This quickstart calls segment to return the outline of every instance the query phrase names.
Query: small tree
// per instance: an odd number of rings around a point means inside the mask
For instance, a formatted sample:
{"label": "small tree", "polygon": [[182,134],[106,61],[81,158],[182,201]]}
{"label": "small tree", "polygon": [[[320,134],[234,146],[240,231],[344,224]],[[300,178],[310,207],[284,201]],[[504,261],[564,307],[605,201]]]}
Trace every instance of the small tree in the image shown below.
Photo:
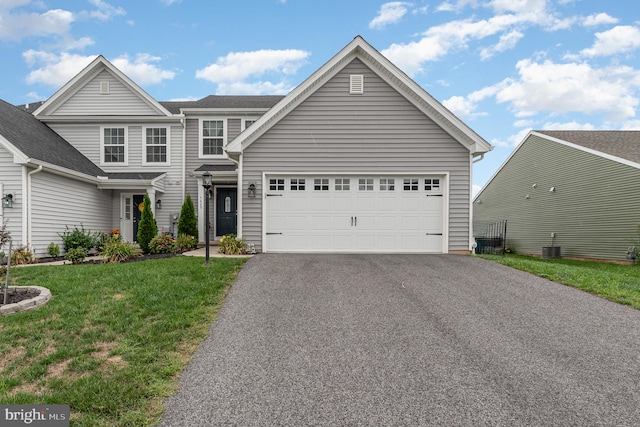
{"label": "small tree", "polygon": [[157,224],[151,210],[151,203],[148,194],[145,194],[143,204],[143,208],[140,221],[138,226],[137,239],[141,249],[145,254],[149,252],[149,243],[157,234]]}
{"label": "small tree", "polygon": [[195,237],[197,242],[198,234],[198,230],[197,219],[195,213],[194,205],[190,196],[191,195],[187,195],[181,209],[180,216],[178,222],[177,234],[179,235],[182,234]]}

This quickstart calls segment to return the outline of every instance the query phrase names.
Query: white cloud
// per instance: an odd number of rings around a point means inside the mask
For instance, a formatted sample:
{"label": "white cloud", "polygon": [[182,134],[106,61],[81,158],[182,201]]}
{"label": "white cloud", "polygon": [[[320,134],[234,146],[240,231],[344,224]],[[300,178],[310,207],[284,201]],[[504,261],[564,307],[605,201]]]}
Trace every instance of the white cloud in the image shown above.
{"label": "white cloud", "polygon": [[20,41],[25,38],[36,36],[61,35],[68,33],[74,20],[74,16],[71,12],[59,9],[49,10],[43,13],[12,13],[6,9],[0,9],[0,39]]}
{"label": "white cloud", "polygon": [[634,50],[640,48],[640,28],[631,26],[618,26],[607,31],[594,34],[597,39],[592,47],[581,51],[582,55],[587,57],[606,56],[629,52]]}
{"label": "white cloud", "polygon": [[479,193],[482,188],[482,186],[474,184],[472,186],[472,198],[473,198]]}
{"label": "white cloud", "polygon": [[107,21],[112,19],[113,17],[118,16],[126,15],[126,11],[121,7],[115,7],[101,0],[89,0],[90,3],[97,7],[97,10],[90,11],[85,13],[90,17],[97,19],[101,21]]}
{"label": "white cloud", "polygon": [[524,38],[524,34],[516,30],[517,31],[512,31],[501,36],[499,42],[495,45],[488,48],[482,49],[480,56],[482,60],[487,60],[494,56],[497,53],[503,52],[515,48],[520,39]]}
{"label": "white cloud", "polygon": [[562,122],[564,123],[556,122],[549,122],[545,123],[542,127],[543,130],[595,130],[595,128],[592,124],[586,123],[579,123],[575,121],[569,122]]}
{"label": "white cloud", "polygon": [[172,71],[162,69],[153,64],[161,60],[162,58],[143,53],[137,55],[132,61],[127,54],[117,58],[110,62],[139,85],[149,85],[158,84],[165,80],[170,80],[174,78],[176,73]]}
{"label": "white cloud", "polygon": [[458,96],[454,96],[442,102],[443,105],[457,116],[464,118],[473,118],[479,116],[485,116],[488,114],[483,112],[480,113],[476,112],[479,103],[486,99],[494,96],[500,90],[501,86],[500,84],[492,86],[489,86],[473,92],[466,97]]}
{"label": "white cloud", "polygon": [[629,120],[631,121],[624,122],[621,127],[621,130],[640,130],[640,120]]}
{"label": "white cloud", "polygon": [[58,88],[66,83],[90,63],[96,56],[88,56],[65,53],[59,55],[41,51],[29,50],[23,53],[23,56],[28,65],[40,67],[28,73],[26,80],[28,84],[42,84],[51,87]]}
{"label": "white cloud", "polygon": [[408,8],[412,4],[404,2],[396,1],[383,4],[381,6],[377,16],[369,22],[369,28],[374,29],[381,29],[390,24],[397,24],[407,12]]}
{"label": "white cloud", "polygon": [[[97,57],[93,55],[88,56],[66,53],[56,54],[42,51],[28,50],[22,54],[28,66],[38,67],[29,73],[25,81],[30,84],[41,84],[56,88],[63,86]],[[143,85],[155,84],[174,77],[175,73],[171,71],[163,70],[152,64],[160,59],[147,54],[139,54],[133,61],[125,56],[115,59],[111,62],[129,77],[137,83]]]}
{"label": "white cloud", "polygon": [[592,68],[589,64],[577,63],[556,64],[548,60],[538,64],[527,59],[518,62],[516,66],[520,75],[519,80],[506,80],[496,96],[498,103],[509,103],[519,117],[542,111],[561,114],[572,112],[590,114],[598,112],[606,114],[608,120],[620,121],[634,116],[639,100],[634,94],[640,86],[640,71],[624,66],[613,66],[601,69]]}
{"label": "white cloud", "polygon": [[521,130],[515,134],[509,136],[506,140],[498,139],[492,139],[491,144],[497,147],[501,147],[510,148],[517,146],[521,142],[522,142],[527,135],[532,129],[528,127]]}
{"label": "white cloud", "polygon": [[615,24],[620,21],[616,18],[611,16],[606,13],[601,13],[588,16],[583,20],[582,25],[589,27],[599,26],[600,25]]}
{"label": "white cloud", "polygon": [[[230,53],[224,57],[219,57],[215,63],[196,71],[196,77],[217,84],[219,93],[232,93],[231,91],[236,89],[245,93],[282,93],[289,90],[290,86],[282,79],[283,75],[291,75],[296,73],[300,67],[304,65],[310,53],[302,50],[289,49],[287,50],[262,50],[247,52],[240,52]],[[266,81],[248,82],[248,79],[255,78],[274,73],[282,80],[276,83]]]}
{"label": "white cloud", "polygon": [[442,3],[436,7],[436,11],[441,12],[461,12],[466,6],[477,7],[477,0],[457,0],[453,2],[446,1]]}

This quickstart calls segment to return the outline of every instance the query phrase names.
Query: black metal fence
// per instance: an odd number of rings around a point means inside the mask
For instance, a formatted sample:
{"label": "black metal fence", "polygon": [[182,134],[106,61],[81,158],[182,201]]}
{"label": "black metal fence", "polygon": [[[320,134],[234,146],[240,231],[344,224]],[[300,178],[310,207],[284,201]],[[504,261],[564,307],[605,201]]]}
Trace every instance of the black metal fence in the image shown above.
{"label": "black metal fence", "polygon": [[475,253],[480,254],[504,254],[506,249],[507,229],[507,219],[495,222],[474,222],[474,237],[476,244]]}

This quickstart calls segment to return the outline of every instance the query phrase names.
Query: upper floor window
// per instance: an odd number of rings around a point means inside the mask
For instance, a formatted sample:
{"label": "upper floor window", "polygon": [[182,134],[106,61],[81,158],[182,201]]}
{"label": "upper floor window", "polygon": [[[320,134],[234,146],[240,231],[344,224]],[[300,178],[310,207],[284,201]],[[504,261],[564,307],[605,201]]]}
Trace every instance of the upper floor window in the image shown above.
{"label": "upper floor window", "polygon": [[224,156],[224,148],[226,140],[225,131],[225,120],[221,119],[215,120],[201,120],[201,138],[200,143],[201,147],[200,154],[203,157],[213,157],[215,156],[220,157]]}
{"label": "upper floor window", "polygon": [[168,141],[167,128],[145,128],[145,146],[146,152],[145,159],[145,163],[167,163],[169,162],[167,146],[168,148]]}
{"label": "upper floor window", "polygon": [[104,164],[119,164],[126,165],[127,161],[127,142],[126,129],[118,127],[103,127],[101,136],[102,154],[101,162]]}
{"label": "upper floor window", "polygon": [[257,119],[258,118],[250,118],[248,119],[243,119],[242,122],[242,128],[241,130],[243,131],[252,125]]}

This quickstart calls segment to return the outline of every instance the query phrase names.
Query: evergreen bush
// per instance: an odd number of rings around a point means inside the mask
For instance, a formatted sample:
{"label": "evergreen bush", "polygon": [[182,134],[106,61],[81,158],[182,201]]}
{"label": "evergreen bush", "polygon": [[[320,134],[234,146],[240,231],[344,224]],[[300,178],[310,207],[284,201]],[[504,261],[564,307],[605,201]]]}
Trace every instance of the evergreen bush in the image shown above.
{"label": "evergreen bush", "polygon": [[191,195],[187,195],[181,209],[180,216],[178,222],[178,226],[177,233],[178,235],[182,234],[194,237],[197,244],[198,234],[198,228],[197,219],[195,213],[194,205],[190,196]]}
{"label": "evergreen bush", "polygon": [[153,238],[157,235],[157,224],[152,212],[150,200],[148,194],[145,194],[143,204],[143,208],[140,221],[138,226],[137,239],[141,249],[145,254],[149,253],[149,244]]}

